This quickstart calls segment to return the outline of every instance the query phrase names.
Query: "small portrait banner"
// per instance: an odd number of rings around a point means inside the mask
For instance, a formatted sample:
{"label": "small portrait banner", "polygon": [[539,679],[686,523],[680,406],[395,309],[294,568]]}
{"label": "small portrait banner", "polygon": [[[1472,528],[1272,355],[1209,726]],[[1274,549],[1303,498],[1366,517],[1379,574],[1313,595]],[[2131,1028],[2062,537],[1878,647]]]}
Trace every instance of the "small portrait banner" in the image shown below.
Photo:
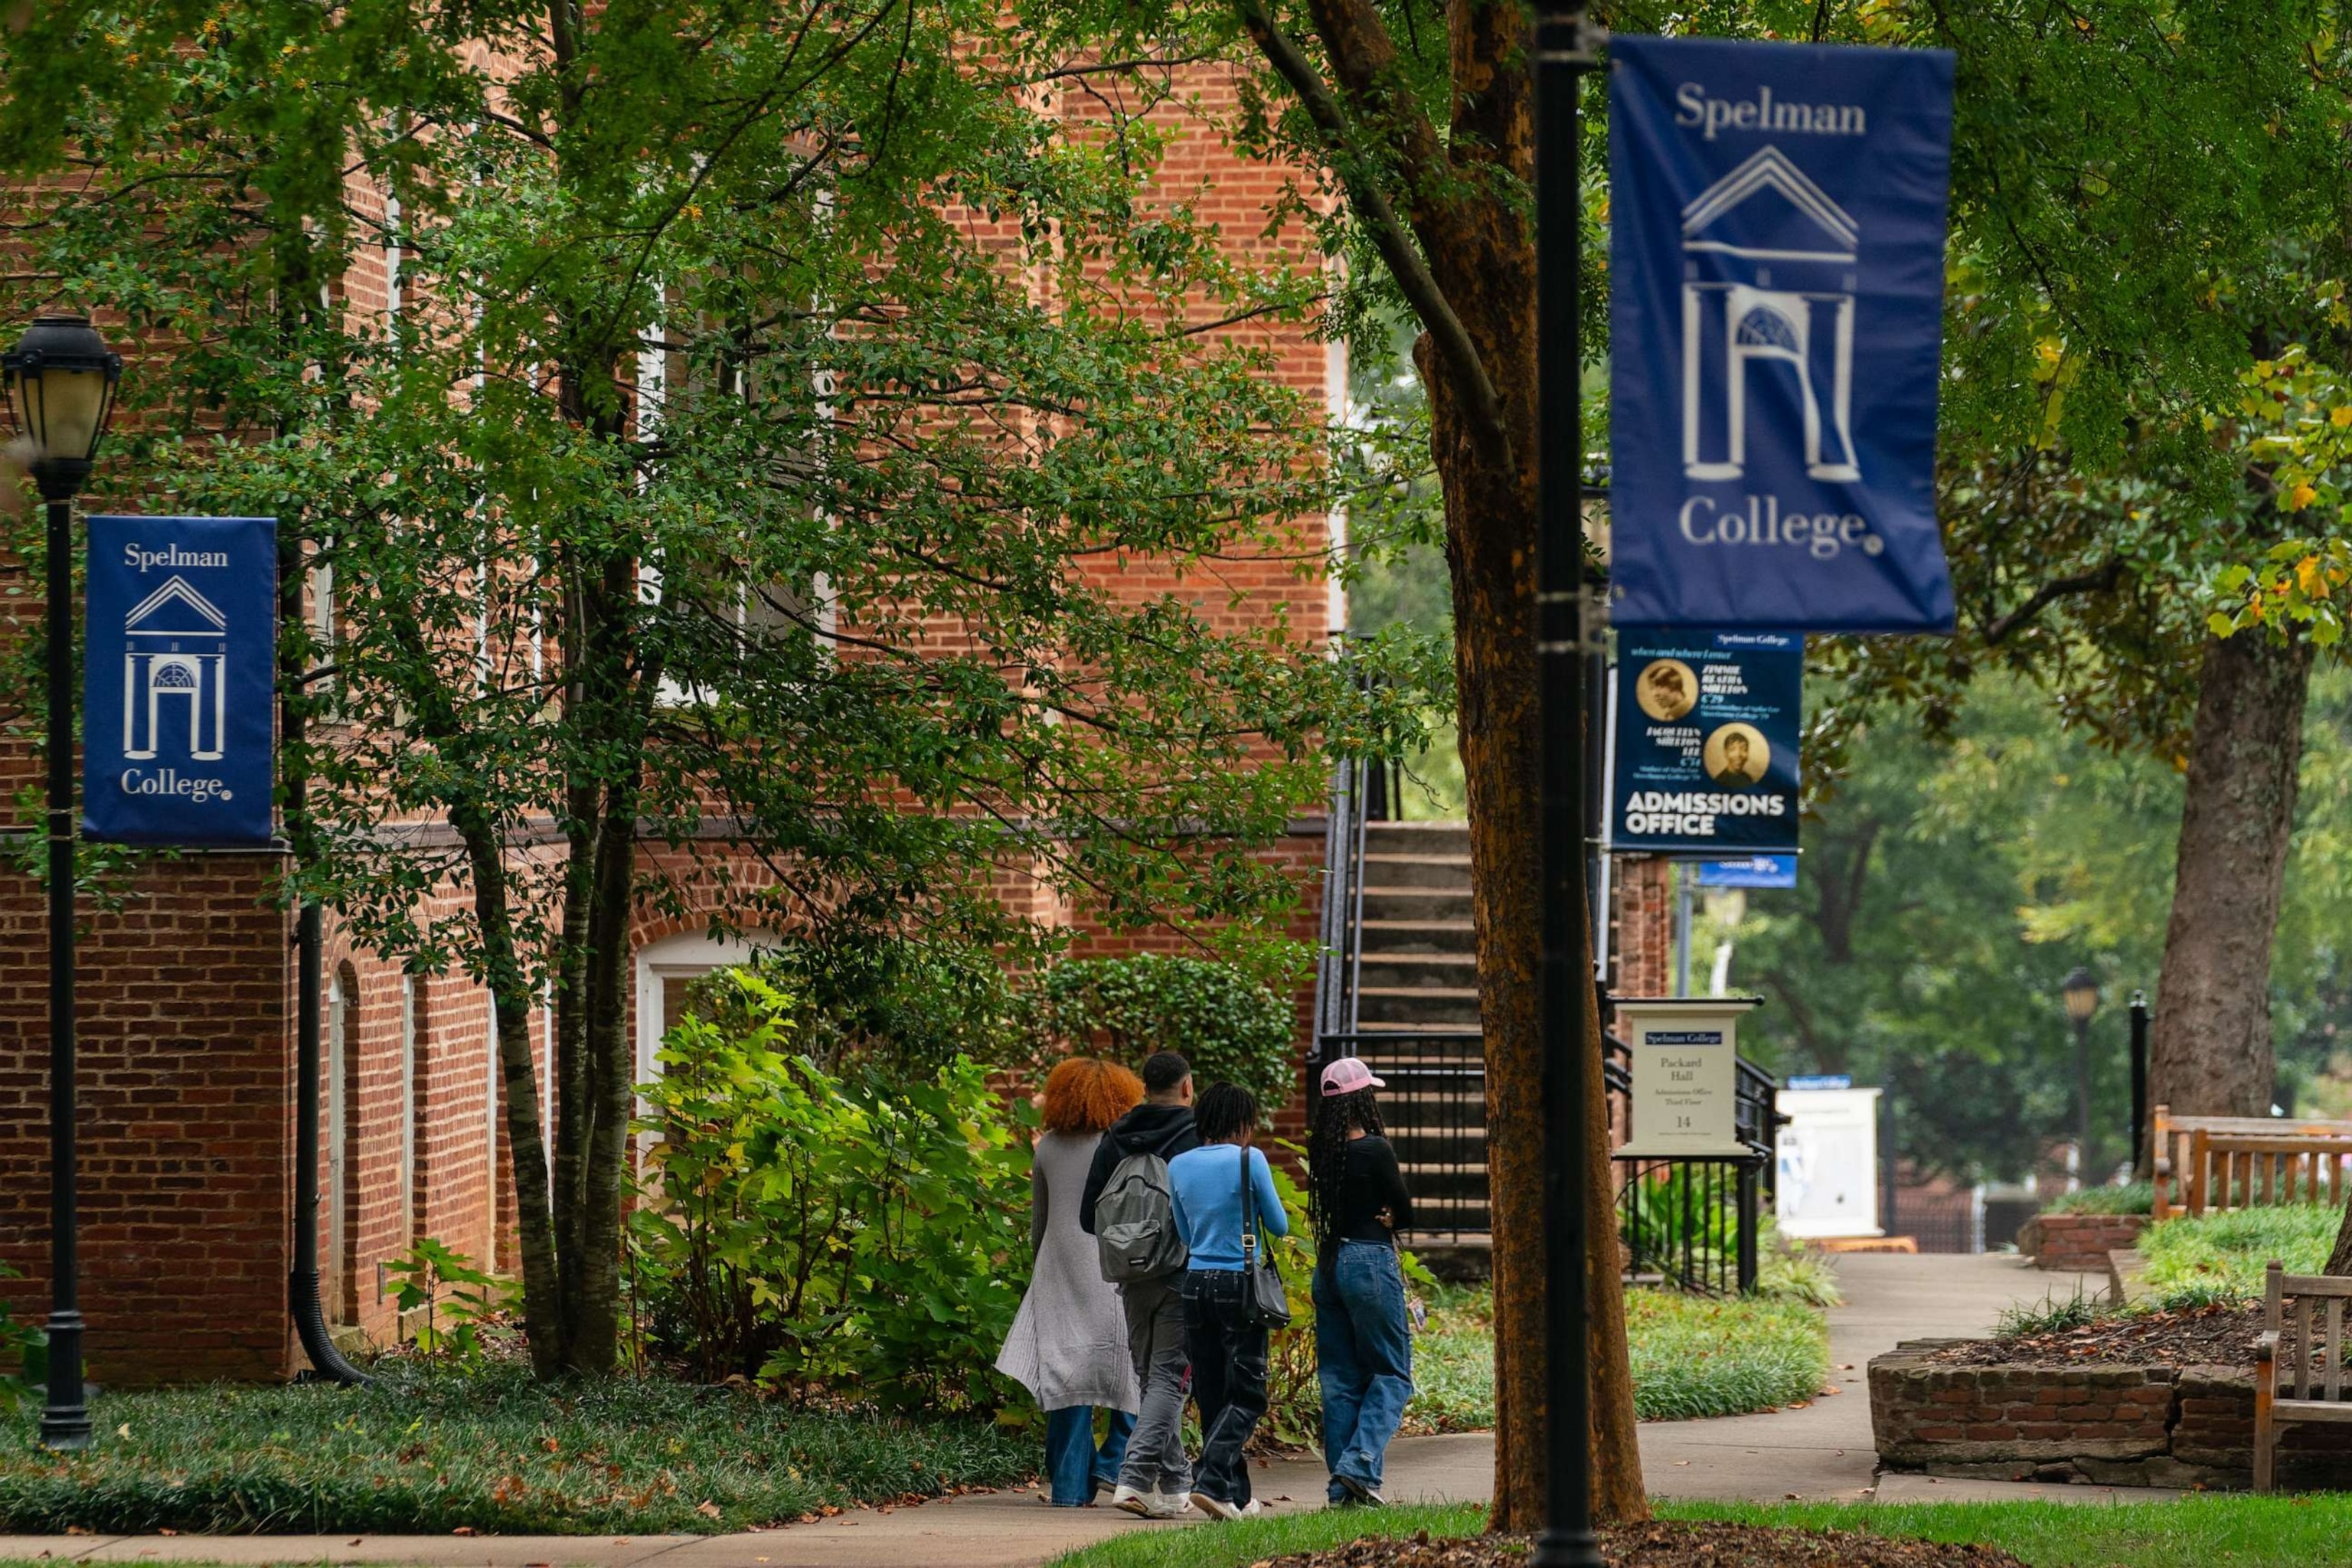
{"label": "small portrait banner", "polygon": [[126,844],[210,847],[264,847],[273,840],[277,581],[274,519],[97,516],[89,519],[84,708],[83,832],[92,839]]}
{"label": "small portrait banner", "polygon": [[1798,846],[1799,741],[1804,638],[1796,633],[1713,629],[1681,632],[1625,630],[1619,632],[1611,849],[1703,855],[1711,859],[1794,853]]}
{"label": "small portrait banner", "polygon": [[1854,632],[1951,631],[1955,606],[1936,515],[1934,477],[1954,72],[1951,52],[1618,35],[1610,41],[1612,287],[1612,622],[1620,626],[1706,626]]}

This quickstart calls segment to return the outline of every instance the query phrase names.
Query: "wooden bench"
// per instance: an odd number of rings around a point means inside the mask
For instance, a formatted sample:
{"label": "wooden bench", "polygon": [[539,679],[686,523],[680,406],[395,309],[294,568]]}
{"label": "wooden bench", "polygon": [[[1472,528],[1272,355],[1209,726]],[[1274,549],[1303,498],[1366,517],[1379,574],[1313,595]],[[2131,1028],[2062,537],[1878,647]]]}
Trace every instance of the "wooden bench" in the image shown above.
{"label": "wooden bench", "polygon": [[2273,1490],[2277,1448],[2284,1426],[2315,1422],[2352,1423],[2352,1401],[2346,1400],[2344,1368],[2346,1300],[2352,1296],[2352,1279],[2286,1275],[2275,1259],[2267,1266],[2264,1300],[2264,1331],[2257,1339],[2254,1390],[2253,1486],[2258,1493]]}
{"label": "wooden bench", "polygon": [[2152,1142],[2153,1219],[2294,1203],[2322,1202],[2340,1206],[2352,1193],[2347,1162],[2352,1162],[2352,1121],[2263,1117],[2174,1117],[2162,1104],[2154,1109]]}

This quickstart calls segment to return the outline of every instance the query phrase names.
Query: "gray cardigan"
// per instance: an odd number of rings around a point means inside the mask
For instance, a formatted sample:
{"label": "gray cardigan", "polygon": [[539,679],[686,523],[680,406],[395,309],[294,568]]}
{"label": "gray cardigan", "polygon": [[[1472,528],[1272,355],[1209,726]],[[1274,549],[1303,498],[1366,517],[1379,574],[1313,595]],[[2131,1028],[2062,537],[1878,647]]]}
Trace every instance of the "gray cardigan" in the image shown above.
{"label": "gray cardigan", "polygon": [[1092,1405],[1134,1413],[1139,1405],[1128,1344],[1124,1315],[1117,1288],[1101,1279],[1096,1242],[1080,1226],[1080,1199],[1098,1140],[1092,1135],[1047,1132],[1037,1142],[1033,1163],[1033,1243],[1036,1248],[1034,1274],[996,1368],[1030,1389],[1045,1410]]}

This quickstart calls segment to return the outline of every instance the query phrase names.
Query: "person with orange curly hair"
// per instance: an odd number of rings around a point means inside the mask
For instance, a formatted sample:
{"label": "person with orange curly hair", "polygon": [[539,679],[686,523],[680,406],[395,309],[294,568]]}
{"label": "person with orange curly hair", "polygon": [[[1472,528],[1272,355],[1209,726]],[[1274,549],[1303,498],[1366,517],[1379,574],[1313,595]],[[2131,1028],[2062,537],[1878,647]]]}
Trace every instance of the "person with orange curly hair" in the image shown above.
{"label": "person with orange curly hair", "polygon": [[[1115,1486],[1139,1403],[1120,1297],[1101,1275],[1095,1242],[1081,1225],[1081,1197],[1101,1134],[1145,1098],[1141,1080],[1124,1066],[1079,1056],[1055,1065],[1039,1098],[1043,1125],[1033,1162],[1033,1276],[996,1368],[1029,1389],[1047,1414],[1047,1471],[1053,1505],[1089,1506],[1099,1489]],[[1110,1411],[1099,1446],[1095,1433],[1097,1406]]]}

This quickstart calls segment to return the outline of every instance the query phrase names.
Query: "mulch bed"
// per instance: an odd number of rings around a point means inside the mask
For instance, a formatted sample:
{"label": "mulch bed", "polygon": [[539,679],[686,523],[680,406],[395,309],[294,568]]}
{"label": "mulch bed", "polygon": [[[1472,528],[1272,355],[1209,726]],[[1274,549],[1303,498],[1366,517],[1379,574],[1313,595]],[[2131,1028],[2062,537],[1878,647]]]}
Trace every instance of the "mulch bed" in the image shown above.
{"label": "mulch bed", "polygon": [[[2021,1561],[2005,1551],[1983,1545],[1934,1542],[1845,1531],[1779,1529],[1726,1523],[1659,1523],[1606,1529],[1601,1535],[1602,1554],[1610,1568],[2026,1568]],[[1479,1536],[1433,1541],[1425,1531],[1410,1539],[1365,1540],[1320,1552],[1283,1556],[1260,1562],[1252,1568],[1526,1568],[1530,1542],[1526,1537]]]}
{"label": "mulch bed", "polygon": [[1934,1352],[1926,1359],[1934,1363],[1975,1366],[2064,1366],[2089,1363],[2251,1367],[2254,1362],[2254,1342],[2262,1331],[2261,1307],[2215,1305],[2189,1310],[2154,1311],[2101,1319],[2083,1328],[2004,1339],[1976,1341]]}

